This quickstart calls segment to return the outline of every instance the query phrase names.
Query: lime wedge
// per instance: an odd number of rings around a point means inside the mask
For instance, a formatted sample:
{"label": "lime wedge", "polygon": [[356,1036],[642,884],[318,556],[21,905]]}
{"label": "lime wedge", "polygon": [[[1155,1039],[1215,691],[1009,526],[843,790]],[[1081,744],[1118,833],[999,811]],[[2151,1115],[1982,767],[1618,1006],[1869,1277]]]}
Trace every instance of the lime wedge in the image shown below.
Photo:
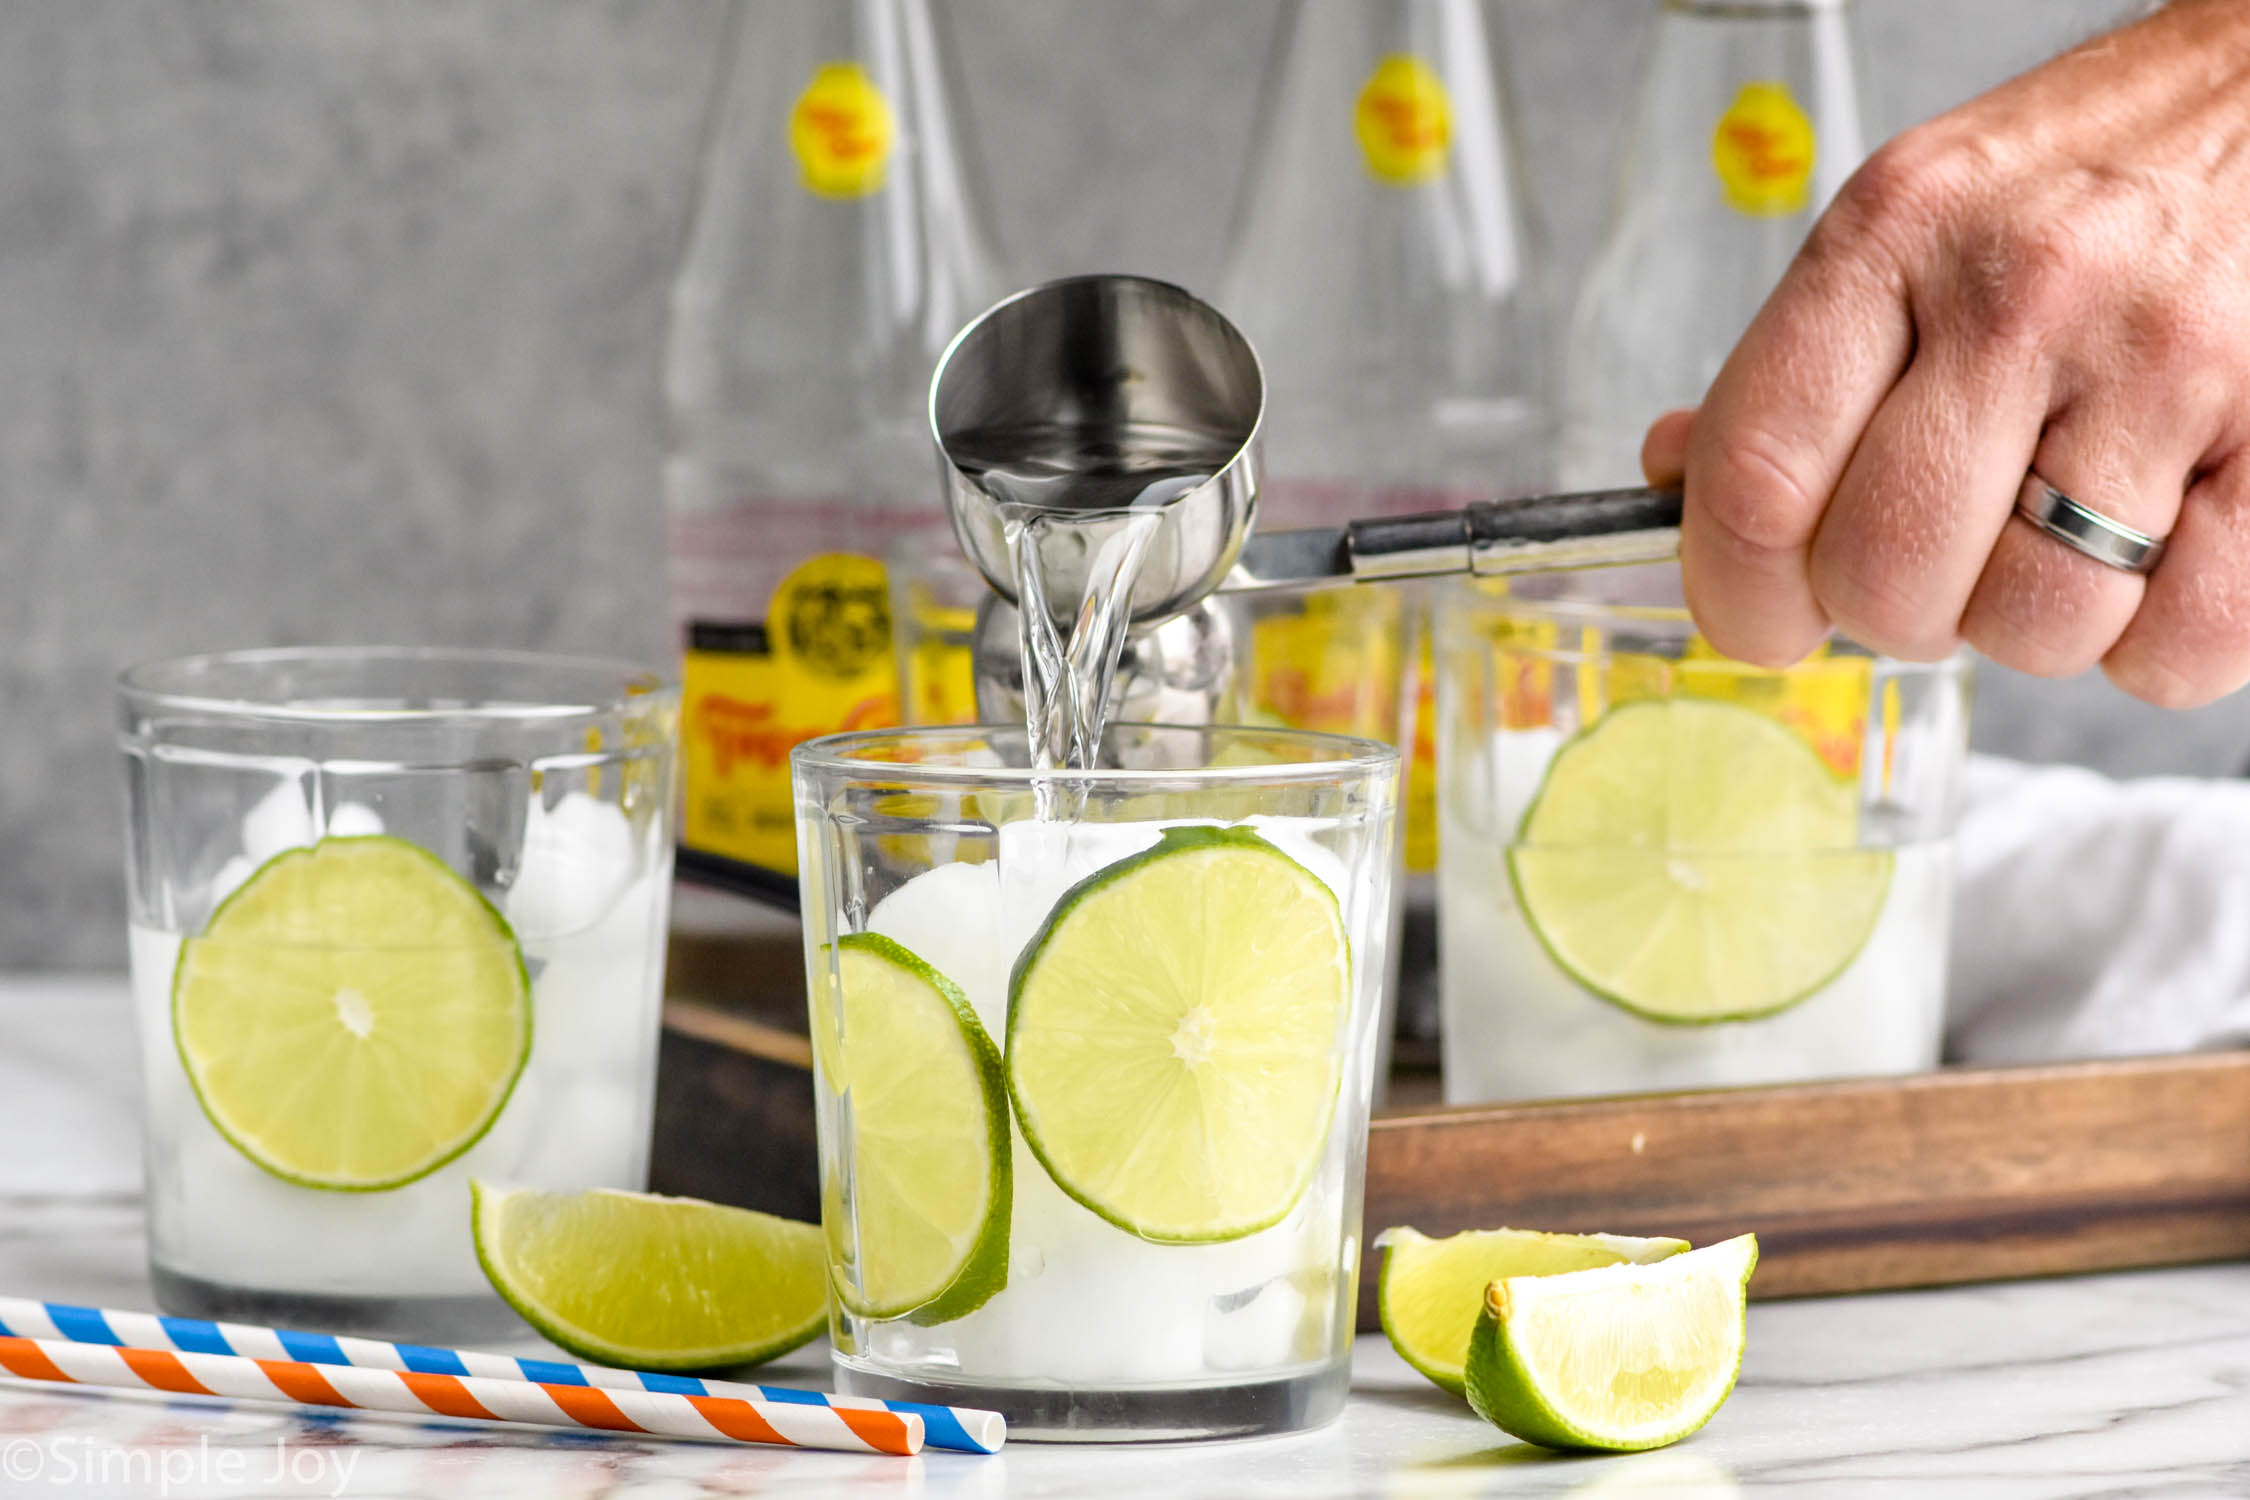
{"label": "lime wedge", "polygon": [[1858,848],[1857,786],[1836,780],[1816,753],[1788,729],[1762,714],[1720,702],[1677,698],[1630,703],[1614,709],[1556,753],[1509,856],[1511,876],[1527,922],[1557,963],[1587,989],[1649,1020],[1698,1023],[1769,1016],[1811,995],[1842,972],[1864,946],[1882,911],[1893,867],[1890,850]]}
{"label": "lime wedge", "polygon": [[1491,1284],[1470,1341],[1466,1370],[1467,1395],[1476,1412],[1515,1437],[1549,1447],[1622,1451],[1659,1447],[1702,1428],[1730,1394],[1739,1371],[1746,1337],[1745,1289],[1758,1259],[1755,1236],[1745,1235],[1648,1265],[1620,1265],[1556,1275],[1509,1278]]}
{"label": "lime wedge", "polygon": [[543,1336],[581,1358],[635,1369],[696,1370],[764,1361],[796,1348],[825,1329],[827,1302],[821,1234],[817,1226],[697,1200],[607,1189],[550,1193],[471,1180],[473,1234],[479,1261],[496,1291]]}
{"label": "lime wedge", "polygon": [[512,929],[476,889],[429,852],[395,837],[334,837],[280,854],[259,869],[212,914],[203,934],[184,943],[171,991],[174,1036],[187,1078],[216,1130],[259,1166],[293,1183],[314,1188],[367,1191],[396,1187],[422,1177],[469,1149],[500,1115],[529,1054],[532,1020],[528,977]]}
{"label": "lime wedge", "polygon": [[1351,1004],[1352,964],[1337,902],[1327,885],[1266,841],[1245,830],[1201,826],[1170,829],[1154,848],[1106,867],[1068,890],[1017,962],[1011,981],[1007,1078],[1025,1140],[1059,1186],[1092,1211],[1145,1240],[1195,1244],[1239,1238],[1280,1221],[1300,1199],[1323,1152],[1339,1086],[1342,1035]]}
{"label": "lime wedge", "polygon": [[1385,1251],[1378,1282],[1379,1315],[1384,1332],[1399,1355],[1438,1386],[1457,1395],[1464,1393],[1464,1365],[1469,1342],[1490,1283],[1511,1277],[1549,1275],[1619,1264],[1649,1264],[1689,1249],[1688,1242],[1679,1239],[1545,1233],[1501,1228],[1432,1239],[1407,1226],[1385,1229],[1372,1243]]}
{"label": "lime wedge", "polygon": [[824,1219],[837,1295],[861,1316],[936,1324],[966,1315],[1006,1285],[1012,1193],[1009,1122],[1001,1059],[960,988],[910,951],[886,937],[858,932],[836,942],[831,970],[818,978],[813,1001],[816,1054],[823,1080],[835,1094],[832,1119],[843,1137],[837,1156],[848,1165],[849,1193],[834,1173],[824,1184]]}

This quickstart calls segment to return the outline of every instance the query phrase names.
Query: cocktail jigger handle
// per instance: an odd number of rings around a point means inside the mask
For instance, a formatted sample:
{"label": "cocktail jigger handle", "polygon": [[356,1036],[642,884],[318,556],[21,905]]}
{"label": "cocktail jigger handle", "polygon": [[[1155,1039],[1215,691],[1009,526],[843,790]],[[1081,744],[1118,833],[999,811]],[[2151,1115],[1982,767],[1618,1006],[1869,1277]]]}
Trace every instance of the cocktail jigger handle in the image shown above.
{"label": "cocktail jigger handle", "polygon": [[1287,588],[1338,579],[1366,581],[1468,573],[1489,575],[1663,561],[1677,555],[1682,496],[1678,491],[1646,488],[1576,493],[1477,503],[1456,511],[1354,521],[1341,527],[1252,533],[1224,586],[1229,592]]}

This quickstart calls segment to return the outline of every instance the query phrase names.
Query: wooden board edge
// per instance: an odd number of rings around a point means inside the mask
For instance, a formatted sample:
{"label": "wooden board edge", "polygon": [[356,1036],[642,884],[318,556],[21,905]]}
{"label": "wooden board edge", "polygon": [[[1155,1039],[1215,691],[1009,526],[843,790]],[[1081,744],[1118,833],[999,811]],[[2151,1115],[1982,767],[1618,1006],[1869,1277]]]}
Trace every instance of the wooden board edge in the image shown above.
{"label": "wooden board edge", "polygon": [[810,1071],[813,1065],[811,1042],[805,1035],[761,1022],[731,1009],[690,998],[671,996],[662,1003],[662,1025],[666,1029],[766,1061]]}
{"label": "wooden board edge", "polygon": [[[1392,1223],[1413,1223],[1431,1234],[1491,1225],[1682,1236],[1700,1244],[1747,1230],[1761,1235],[1762,1260],[1752,1295],[1767,1298],[1926,1286],[2250,1257],[2250,1053],[2234,1052],[1973,1070],[1768,1088],[1441,1109],[1381,1117],[1371,1125],[1366,1223],[1369,1236]],[[1373,1328],[1373,1256],[1362,1267],[1361,1327]],[[1668,1148],[1661,1163],[1640,1161],[1641,1143],[1661,1139]],[[1792,1188],[1823,1201],[1785,1202]]]}

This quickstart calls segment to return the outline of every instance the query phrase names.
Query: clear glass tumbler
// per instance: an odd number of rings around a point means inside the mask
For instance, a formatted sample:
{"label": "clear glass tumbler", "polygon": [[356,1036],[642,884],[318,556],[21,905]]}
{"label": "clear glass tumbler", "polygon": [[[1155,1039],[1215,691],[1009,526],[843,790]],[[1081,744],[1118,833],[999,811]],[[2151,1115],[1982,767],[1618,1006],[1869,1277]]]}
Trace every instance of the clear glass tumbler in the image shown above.
{"label": "clear glass tumbler", "polygon": [[794,761],[835,1358],[843,1390],[998,1408],[1020,1438],[1151,1440],[1289,1431],[1331,1420],[1345,1396],[1358,1264],[1362,1171],[1394,863],[1398,752],[1382,744],[1301,732],[1125,726],[1110,730],[1098,770],[1033,773],[1021,730],[934,727],[833,737],[798,748]]}
{"label": "clear glass tumbler", "polygon": [[905,724],[960,725],[978,722],[974,654],[980,607],[993,597],[990,589],[954,539],[948,526],[940,524],[916,528],[895,542],[886,559],[892,624],[900,681],[900,717]]}
{"label": "clear glass tumbler", "polygon": [[625,665],[523,654],[450,650],[286,649],[194,657],[133,667],[120,677],[121,739],[127,783],[130,952],[143,1077],[150,1265],[158,1301],[173,1313],[452,1342],[522,1328],[480,1272],[470,1233],[471,1177],[556,1189],[645,1186],[671,866],[676,689],[659,675]]}
{"label": "clear glass tumbler", "polygon": [[1966,742],[1967,662],[1900,663],[1837,642],[1795,667],[1775,672],[1721,658],[1701,641],[1679,600],[1678,570],[1671,566],[1546,579],[1510,590],[1499,581],[1462,581],[1441,589],[1438,610],[1440,921],[1445,1096],[1449,1103],[1713,1087],[1927,1070],[1938,1062],[1950,917],[1953,827]]}

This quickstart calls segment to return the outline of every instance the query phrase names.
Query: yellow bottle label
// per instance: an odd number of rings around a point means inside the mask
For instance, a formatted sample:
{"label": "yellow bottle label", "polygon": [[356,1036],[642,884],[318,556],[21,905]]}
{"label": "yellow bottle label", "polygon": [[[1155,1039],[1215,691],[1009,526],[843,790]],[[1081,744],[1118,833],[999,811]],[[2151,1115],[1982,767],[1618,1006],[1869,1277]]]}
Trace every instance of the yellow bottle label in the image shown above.
{"label": "yellow bottle label", "polygon": [[798,565],[777,588],[768,612],[766,651],[688,650],[683,662],[684,840],[691,845],[787,872],[796,869],[796,847],[789,753],[798,743],[829,733],[896,724],[898,689],[884,568],[876,559],[852,554],[823,554]]}
{"label": "yellow bottle label", "polygon": [[1428,65],[1408,54],[1392,54],[1382,59],[1359,92],[1354,114],[1354,128],[1370,174],[1378,181],[1394,185],[1409,185],[1434,179],[1445,170],[1451,134],[1450,101],[1444,83]]}
{"label": "yellow bottle label", "polygon": [[790,116],[789,141],[799,163],[805,188],[821,197],[846,198],[868,195],[882,188],[895,137],[895,119],[886,98],[862,66],[852,61],[821,63],[795,103]]}
{"label": "yellow bottle label", "polygon": [[1743,215],[1773,217],[1799,213],[1809,205],[1811,176],[1817,160],[1817,138],[1811,121],[1783,81],[1756,81],[1745,84],[1715,126],[1711,146],[1713,166],[1728,204]]}
{"label": "yellow bottle label", "polygon": [[1297,605],[1259,616],[1252,625],[1253,693],[1254,714],[1262,721],[1298,729],[1390,740],[1397,735],[1400,709],[1403,608],[1394,589],[1309,593]]}

